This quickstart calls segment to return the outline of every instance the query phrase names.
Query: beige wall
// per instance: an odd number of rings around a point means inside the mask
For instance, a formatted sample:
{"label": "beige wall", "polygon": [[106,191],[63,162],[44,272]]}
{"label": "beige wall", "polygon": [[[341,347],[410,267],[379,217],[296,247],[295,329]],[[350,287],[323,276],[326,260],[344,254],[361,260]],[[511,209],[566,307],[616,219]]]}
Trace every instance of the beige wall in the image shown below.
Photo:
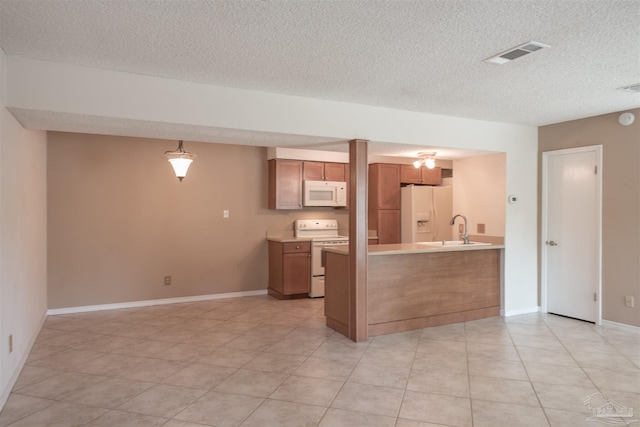
{"label": "beige wall", "polygon": [[[185,148],[198,156],[183,183],[177,180],[163,153],[176,147],[178,141],[48,132],[48,254],[48,300],[50,309],[154,299],[266,289],[268,282],[266,234],[292,233],[294,220],[300,218],[337,218],[342,228],[348,225],[348,213],[330,208],[307,208],[303,211],[273,211],[267,209],[267,156],[265,148],[232,145],[185,142]],[[172,276],[172,286],[164,286],[162,278],[167,275]],[[223,219],[224,209],[230,210],[230,219]]]}
{"label": "beige wall", "polygon": [[[640,326],[640,109],[633,110],[637,120],[630,126],[624,127],[617,123],[619,113],[610,114],[546,126],[539,128],[539,152],[586,146],[603,145],[603,220],[602,241],[603,261],[602,274],[603,278],[602,317],[607,320],[636,326]],[[625,308],[624,303],[624,295],[635,296],[636,308]],[[539,171],[541,163],[541,154],[539,154]]]}
{"label": "beige wall", "polygon": [[[492,154],[461,159],[453,161],[453,213],[467,216],[470,235],[478,235],[477,224],[485,224],[485,236],[493,236],[504,237],[505,233],[506,203],[506,153]],[[458,236],[457,227],[453,236]]]}
{"label": "beige wall", "polygon": [[[25,130],[0,102],[0,344],[0,409],[4,404],[26,359],[46,314],[47,249],[46,244],[47,213],[46,198],[47,185],[46,180],[46,132]],[[8,351],[9,335],[13,335],[13,352]]]}

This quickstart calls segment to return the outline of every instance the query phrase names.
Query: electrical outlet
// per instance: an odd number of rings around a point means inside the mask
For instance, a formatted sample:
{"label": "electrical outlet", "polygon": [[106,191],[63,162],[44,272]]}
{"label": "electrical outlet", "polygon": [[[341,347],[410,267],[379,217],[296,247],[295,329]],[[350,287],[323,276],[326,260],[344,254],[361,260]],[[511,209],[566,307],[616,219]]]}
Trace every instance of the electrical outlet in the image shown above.
{"label": "electrical outlet", "polygon": [[461,222],[461,224],[459,224],[459,233],[464,233],[464,226]]}
{"label": "electrical outlet", "polygon": [[229,210],[223,210],[223,218],[227,219],[228,217],[229,219]]}
{"label": "electrical outlet", "polygon": [[165,276],[164,279],[164,285],[167,286],[171,285],[171,276]]}
{"label": "electrical outlet", "polygon": [[9,335],[9,352],[10,354],[13,350],[13,335],[11,335],[13,334]]}
{"label": "electrical outlet", "polygon": [[477,233],[480,234],[485,234],[485,224],[477,224]]}
{"label": "electrical outlet", "polygon": [[634,308],[634,297],[632,296],[625,296],[625,306],[630,308]]}

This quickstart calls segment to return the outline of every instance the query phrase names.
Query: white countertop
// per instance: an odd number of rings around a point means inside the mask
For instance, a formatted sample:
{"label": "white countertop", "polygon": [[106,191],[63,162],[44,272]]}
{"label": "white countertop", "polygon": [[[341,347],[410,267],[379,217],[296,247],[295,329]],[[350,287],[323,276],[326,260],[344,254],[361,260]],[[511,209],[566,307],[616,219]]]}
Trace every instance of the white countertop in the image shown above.
{"label": "white countertop", "polygon": [[[394,244],[372,245],[368,246],[368,255],[372,256],[379,255],[396,255],[405,254],[424,253],[447,252],[496,249],[504,249],[505,245],[497,245],[493,244],[485,245],[462,245],[440,246],[434,246],[416,243],[403,243],[401,244]],[[347,255],[348,253],[348,247],[342,246],[337,247],[332,247],[324,248],[324,251]],[[436,244],[437,242],[432,242]]]}
{"label": "white countertop", "polygon": [[271,237],[267,237],[267,240],[270,241],[281,243],[300,242],[307,242],[313,240],[310,238],[306,238],[286,237],[280,237],[275,236]]}

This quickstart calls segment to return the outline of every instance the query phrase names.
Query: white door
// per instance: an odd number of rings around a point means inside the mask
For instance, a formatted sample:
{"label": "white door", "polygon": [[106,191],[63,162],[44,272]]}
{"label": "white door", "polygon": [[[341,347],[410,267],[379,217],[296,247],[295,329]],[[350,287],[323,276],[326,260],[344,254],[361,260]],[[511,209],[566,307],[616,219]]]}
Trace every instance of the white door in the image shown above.
{"label": "white door", "polygon": [[542,296],[543,311],[598,323],[600,322],[601,250],[600,242],[601,230],[601,146],[553,151],[543,153],[542,248]]}

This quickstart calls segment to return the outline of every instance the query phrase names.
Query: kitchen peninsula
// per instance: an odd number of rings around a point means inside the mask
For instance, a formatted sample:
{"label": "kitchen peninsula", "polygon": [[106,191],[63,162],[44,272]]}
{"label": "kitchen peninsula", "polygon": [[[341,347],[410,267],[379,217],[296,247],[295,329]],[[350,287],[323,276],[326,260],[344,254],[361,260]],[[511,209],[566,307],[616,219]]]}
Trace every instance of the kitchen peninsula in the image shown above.
{"label": "kitchen peninsula", "polygon": [[[495,316],[499,315],[503,252],[504,246],[491,244],[443,245],[437,242],[396,244],[368,246],[368,270],[366,308],[366,320],[368,335],[372,336]],[[348,336],[351,305],[349,299],[348,248],[325,248],[325,313],[328,326],[343,334]]]}

